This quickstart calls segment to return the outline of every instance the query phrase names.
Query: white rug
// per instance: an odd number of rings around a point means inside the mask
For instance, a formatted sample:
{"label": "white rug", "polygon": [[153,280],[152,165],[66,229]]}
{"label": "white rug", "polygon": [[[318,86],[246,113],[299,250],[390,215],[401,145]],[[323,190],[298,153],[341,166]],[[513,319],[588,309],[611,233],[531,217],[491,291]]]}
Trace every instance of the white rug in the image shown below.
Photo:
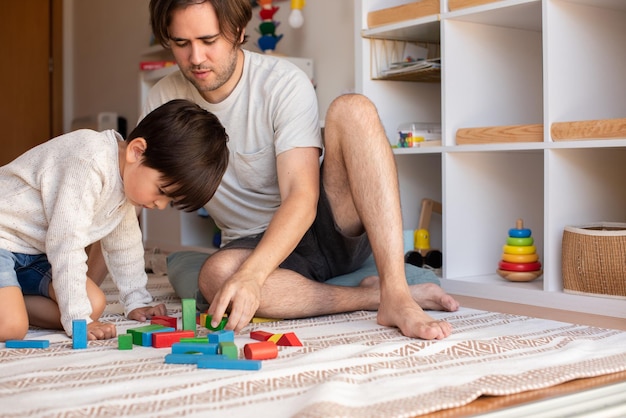
{"label": "white rug", "polygon": [[[260,371],[227,371],[198,369],[193,365],[166,365],[162,359],[171,350],[136,346],[130,351],[118,351],[116,340],[90,342],[87,350],[72,350],[70,339],[58,332],[32,330],[27,338],[50,339],[49,349],[0,349],[0,416],[5,417],[115,417],[179,417],[184,416],[213,417],[408,417],[464,405],[482,395],[504,395],[551,386],[570,380],[626,370],[626,332],[463,308],[455,313],[431,312],[434,317],[451,321],[454,334],[442,341],[425,341],[405,338],[397,330],[378,326],[373,312],[359,312],[301,320],[251,324],[235,339],[241,353],[251,330],[258,329],[275,333],[296,332],[304,347],[280,347],[278,359],[264,361]],[[149,288],[157,300],[166,302],[171,316],[180,316],[180,304],[164,276],[151,276]],[[104,287],[110,300],[105,319],[117,323],[119,333],[142,324],[120,317],[115,291],[109,281]],[[199,335],[208,331],[199,327]]]}

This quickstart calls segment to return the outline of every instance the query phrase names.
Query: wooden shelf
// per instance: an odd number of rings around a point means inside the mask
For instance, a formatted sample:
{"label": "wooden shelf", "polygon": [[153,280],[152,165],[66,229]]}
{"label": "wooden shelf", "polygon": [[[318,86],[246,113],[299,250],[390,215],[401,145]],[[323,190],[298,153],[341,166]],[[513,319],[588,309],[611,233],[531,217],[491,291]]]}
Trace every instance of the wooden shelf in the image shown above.
{"label": "wooden shelf", "polygon": [[471,7],[482,5],[502,0],[448,0],[448,6],[451,11]]}
{"label": "wooden shelf", "polygon": [[388,25],[408,20],[415,19],[431,15],[439,14],[440,10],[440,4],[439,0],[422,0],[407,4],[389,8],[369,12],[367,16],[367,23],[369,28],[374,28],[379,26]]}
{"label": "wooden shelf", "polygon": [[516,125],[470,128],[462,128],[457,130],[456,141],[456,145],[477,144],[508,143],[531,142],[543,142],[543,124],[532,124],[528,125]]}
{"label": "wooden shelf", "polygon": [[427,69],[421,69],[411,72],[407,72],[399,74],[384,76],[372,78],[374,80],[384,80],[401,81],[424,82],[441,82],[441,68],[429,68]]}
{"label": "wooden shelf", "polygon": [[616,119],[588,120],[586,121],[556,122],[551,125],[551,136],[554,141],[579,140],[598,139],[622,139],[626,138],[626,118],[620,118]]}

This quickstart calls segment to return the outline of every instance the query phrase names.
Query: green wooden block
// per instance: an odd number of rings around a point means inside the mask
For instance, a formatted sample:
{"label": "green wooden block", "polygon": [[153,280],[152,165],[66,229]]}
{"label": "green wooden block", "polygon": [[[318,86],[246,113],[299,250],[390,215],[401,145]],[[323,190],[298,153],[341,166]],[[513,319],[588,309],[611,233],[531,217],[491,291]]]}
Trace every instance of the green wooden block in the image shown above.
{"label": "green wooden block", "polygon": [[142,345],[143,339],[143,333],[155,331],[161,329],[166,328],[165,326],[158,324],[152,324],[130,329],[126,332],[132,334],[133,338],[133,343],[136,345]]}
{"label": "green wooden block", "polygon": [[220,342],[219,344],[220,350],[219,352],[223,355],[224,355],[228,358],[234,360],[238,359],[238,349],[235,343],[233,342]]}
{"label": "green wooden block", "polygon": [[207,315],[206,318],[206,322],[204,325],[206,328],[212,331],[216,331],[223,330],[225,327],[228,321],[228,317],[223,317],[217,327],[212,327],[211,324],[212,319],[212,315]]}
{"label": "green wooden block", "polygon": [[191,330],[196,331],[196,299],[186,298],[181,300],[182,304],[182,324],[183,330]]}
{"label": "green wooden block", "polygon": [[118,336],[118,349],[121,350],[129,350],[133,348],[133,334],[127,333],[126,334],[122,334]]}
{"label": "green wooden block", "polygon": [[180,339],[180,342],[188,343],[201,344],[208,344],[209,340],[208,337],[185,337]]}

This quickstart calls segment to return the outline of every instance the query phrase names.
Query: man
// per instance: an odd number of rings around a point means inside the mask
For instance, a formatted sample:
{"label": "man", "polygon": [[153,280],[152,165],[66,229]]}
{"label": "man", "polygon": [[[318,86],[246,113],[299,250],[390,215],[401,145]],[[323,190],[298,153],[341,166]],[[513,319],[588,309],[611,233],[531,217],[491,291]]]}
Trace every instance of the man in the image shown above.
{"label": "man", "polygon": [[[214,325],[229,310],[227,328],[238,330],[246,326],[254,315],[279,318],[295,318],[359,310],[378,310],[377,320],[381,325],[398,327],[405,336],[427,339],[442,339],[452,332],[446,321],[435,321],[421,309],[458,310],[459,303],[434,284],[408,286],[404,269],[402,224],[395,161],[375,107],[367,98],[356,94],[340,96],[328,108],[323,146],[318,121],[317,103],[313,87],[304,74],[285,60],[244,50],[240,47],[246,42],[245,28],[252,16],[250,0],[150,0],[151,24],[156,40],[171,50],[180,70],[160,81],[150,93],[144,113],[173,97],[191,99],[219,117],[230,137],[230,164],[215,197],[205,207],[222,231],[223,247],[205,262],[199,274],[199,289],[210,305]],[[380,275],[366,278],[358,287],[345,287],[323,284],[329,278],[358,269],[372,252]],[[320,168],[320,155],[323,147],[323,162]]]}

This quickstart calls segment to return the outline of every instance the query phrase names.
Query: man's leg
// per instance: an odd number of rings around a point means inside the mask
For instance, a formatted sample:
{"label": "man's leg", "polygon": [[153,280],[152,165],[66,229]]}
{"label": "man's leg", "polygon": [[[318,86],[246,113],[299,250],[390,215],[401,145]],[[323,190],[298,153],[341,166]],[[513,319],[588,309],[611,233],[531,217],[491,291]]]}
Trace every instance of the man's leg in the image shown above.
{"label": "man's leg", "polygon": [[[344,95],[335,100],[328,109],[325,127],[325,151],[323,173],[324,187],[338,226],[347,235],[356,235],[365,230],[368,235],[379,274],[380,298],[378,321],[381,325],[396,326],[406,335],[427,338],[442,338],[450,333],[449,324],[436,322],[415,303],[416,289],[408,289],[404,269],[402,222],[397,174],[394,156],[375,107],[368,99],[361,95]],[[437,286],[430,286],[428,291],[430,300],[424,307],[432,309],[438,306],[442,309],[453,311],[458,309],[458,303]]]}
{"label": "man's leg", "polygon": [[[374,277],[366,279],[361,286],[339,286],[316,282],[290,270],[278,269],[266,281],[261,292],[261,302],[257,312],[257,316],[287,319],[308,317],[361,310],[375,310],[379,309],[380,290]],[[247,249],[227,249],[211,255],[203,265],[199,275],[199,288],[203,296],[210,301],[226,279],[234,273],[252,251]],[[416,302],[428,309],[446,310],[446,308],[437,303],[437,296],[442,290],[432,283],[411,286],[411,292]]]}

